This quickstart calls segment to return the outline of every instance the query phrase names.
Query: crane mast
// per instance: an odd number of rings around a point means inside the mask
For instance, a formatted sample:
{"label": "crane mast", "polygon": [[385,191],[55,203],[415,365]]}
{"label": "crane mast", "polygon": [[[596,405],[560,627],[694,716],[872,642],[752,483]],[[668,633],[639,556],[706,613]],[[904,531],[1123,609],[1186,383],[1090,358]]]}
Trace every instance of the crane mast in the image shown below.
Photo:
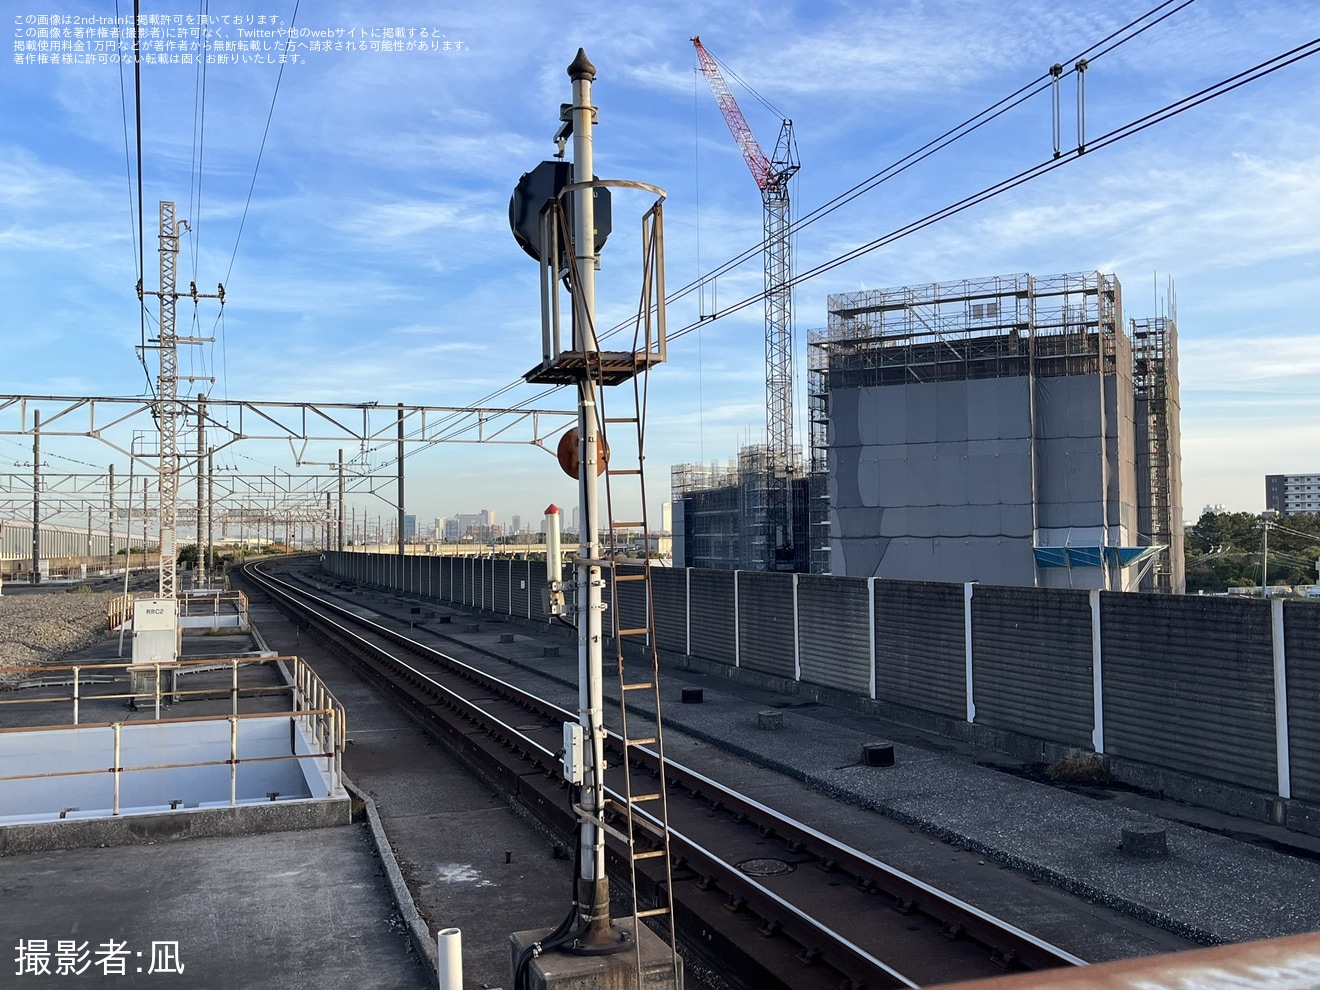
{"label": "crane mast", "polygon": [[772,158],[764,154],[714,59],[697,36],[692,38],[702,71],[723,116],[761,193],[764,213],[763,259],[765,298],[766,435],[769,454],[769,510],[774,556],[770,563],[772,569],[787,564],[791,568],[794,544],[790,484],[798,464],[793,437],[793,366],[791,220],[789,181],[801,166],[798,162],[791,119],[783,119]]}

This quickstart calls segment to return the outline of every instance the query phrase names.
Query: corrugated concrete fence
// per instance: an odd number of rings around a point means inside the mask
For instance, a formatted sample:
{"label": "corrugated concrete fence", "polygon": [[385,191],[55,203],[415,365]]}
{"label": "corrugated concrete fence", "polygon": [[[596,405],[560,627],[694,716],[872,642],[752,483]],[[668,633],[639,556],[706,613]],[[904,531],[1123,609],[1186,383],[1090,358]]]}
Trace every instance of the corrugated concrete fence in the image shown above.
{"label": "corrugated concrete fence", "polygon": [[[823,689],[928,716],[939,724],[977,727],[989,739],[1010,737],[1092,752],[1260,795],[1320,805],[1320,603],[1022,588],[770,573],[656,568],[653,588],[656,643],[667,654]],[[435,599],[543,622],[544,564],[538,561],[461,557],[417,557],[331,552],[324,566],[335,575]],[[635,583],[622,603],[626,623],[635,627],[645,623],[645,604]]]}

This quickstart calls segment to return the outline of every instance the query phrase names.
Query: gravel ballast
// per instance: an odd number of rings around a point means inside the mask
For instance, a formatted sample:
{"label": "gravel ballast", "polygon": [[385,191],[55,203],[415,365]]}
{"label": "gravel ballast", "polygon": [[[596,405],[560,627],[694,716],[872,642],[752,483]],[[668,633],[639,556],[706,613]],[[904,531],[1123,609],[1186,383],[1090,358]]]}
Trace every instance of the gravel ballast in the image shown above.
{"label": "gravel ballast", "polygon": [[40,594],[6,595],[0,598],[0,668],[32,666],[54,663],[97,642],[107,634],[107,607],[113,593],[52,592]]}

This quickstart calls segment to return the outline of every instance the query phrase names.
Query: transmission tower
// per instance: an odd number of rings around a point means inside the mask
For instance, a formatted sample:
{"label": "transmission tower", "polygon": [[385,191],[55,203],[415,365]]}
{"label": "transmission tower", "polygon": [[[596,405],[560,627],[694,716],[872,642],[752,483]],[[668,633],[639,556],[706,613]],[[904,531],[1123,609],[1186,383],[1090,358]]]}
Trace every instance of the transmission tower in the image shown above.
{"label": "transmission tower", "polygon": [[[159,370],[157,382],[156,416],[159,433],[159,523],[160,531],[159,598],[177,598],[177,565],[176,536],[178,516],[178,432],[182,409],[178,394],[178,345],[214,342],[214,338],[179,336],[176,331],[176,303],[180,295],[190,296],[194,301],[204,298],[217,298],[223,306],[225,289],[220,285],[216,294],[200,294],[194,281],[188,293],[176,292],[176,274],[181,230],[188,230],[187,221],[175,218],[176,203],[160,201],[160,289],[154,292],[147,292],[138,284],[139,300],[148,294],[159,297],[159,335],[148,345],[159,351]],[[199,376],[187,376],[189,381],[199,380]]]}
{"label": "transmission tower", "polygon": [[698,37],[691,38],[704,76],[760,191],[764,210],[764,280],[766,395],[766,433],[769,452],[769,508],[771,535],[775,552],[771,567],[791,563],[794,543],[790,486],[798,464],[793,437],[793,339],[791,301],[792,264],[790,235],[791,215],[789,181],[800,168],[791,119],[781,118],[781,128],[772,157],[765,156],[716,62]]}

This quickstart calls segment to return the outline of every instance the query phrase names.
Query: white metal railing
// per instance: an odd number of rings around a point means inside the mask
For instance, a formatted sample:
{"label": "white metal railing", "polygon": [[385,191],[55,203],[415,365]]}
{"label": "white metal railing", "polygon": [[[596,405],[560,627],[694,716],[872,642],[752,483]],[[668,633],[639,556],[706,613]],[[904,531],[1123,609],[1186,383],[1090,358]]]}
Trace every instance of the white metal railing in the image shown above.
{"label": "white metal railing", "polygon": [[[311,667],[301,657],[245,657],[219,661],[208,659],[147,664],[118,663],[14,668],[6,672],[10,676],[43,675],[39,682],[17,682],[17,688],[68,687],[69,693],[42,697],[0,698],[0,705],[71,704],[72,723],[49,723],[0,729],[0,735],[74,728],[111,728],[112,750],[110,766],[19,774],[0,775],[0,782],[111,774],[113,779],[113,814],[120,814],[120,783],[123,773],[217,766],[229,767],[231,807],[237,804],[237,776],[239,764],[314,759],[333,793],[343,793],[342,755],[346,740],[346,710]],[[128,723],[131,727],[226,721],[230,724],[228,758],[121,766],[121,735],[124,722],[84,722],[81,718],[86,703],[131,699],[137,705],[152,704],[155,717]],[[187,690],[176,689],[174,676],[192,667],[214,671],[218,667],[231,669],[229,713],[177,718],[160,718],[162,704],[203,695],[216,698],[216,687]],[[246,721],[282,717],[293,719],[310,742],[309,752],[239,758],[240,726]],[[239,668],[265,664],[286,670],[290,683],[274,688],[266,684],[245,689],[239,683]],[[246,690],[266,696],[273,691],[288,691],[290,702],[288,710],[239,712],[240,700]],[[122,680],[126,671],[130,678],[130,692],[86,692],[86,687]],[[68,679],[49,679],[64,672]]]}

